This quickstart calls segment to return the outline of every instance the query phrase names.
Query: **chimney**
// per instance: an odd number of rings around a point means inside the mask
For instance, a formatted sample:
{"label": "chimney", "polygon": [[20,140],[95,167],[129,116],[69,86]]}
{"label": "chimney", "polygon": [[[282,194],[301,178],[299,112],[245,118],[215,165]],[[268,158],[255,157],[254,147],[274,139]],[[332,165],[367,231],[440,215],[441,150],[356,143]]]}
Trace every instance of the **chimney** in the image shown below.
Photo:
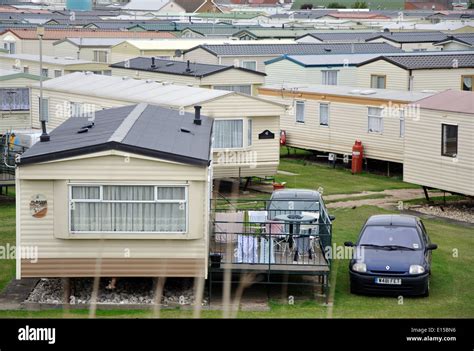
{"label": "chimney", "polygon": [[190,66],[190,60],[187,60],[186,72],[190,72],[191,71]]}
{"label": "chimney", "polygon": [[201,117],[201,110],[202,106],[194,106],[195,112],[194,124],[199,125],[201,125],[202,122]]}
{"label": "chimney", "polygon": [[154,68],[152,69],[156,68],[155,61],[155,57],[152,57],[151,60],[151,68]]}

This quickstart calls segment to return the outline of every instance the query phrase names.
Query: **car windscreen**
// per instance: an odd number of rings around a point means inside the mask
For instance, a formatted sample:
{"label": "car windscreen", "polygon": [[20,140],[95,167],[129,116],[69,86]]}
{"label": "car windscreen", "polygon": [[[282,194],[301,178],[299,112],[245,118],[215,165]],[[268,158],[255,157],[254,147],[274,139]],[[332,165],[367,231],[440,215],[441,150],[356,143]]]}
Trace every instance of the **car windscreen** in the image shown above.
{"label": "car windscreen", "polygon": [[415,227],[397,226],[367,226],[363,232],[358,245],[394,246],[398,246],[413,249],[421,249],[421,244],[420,237]]}

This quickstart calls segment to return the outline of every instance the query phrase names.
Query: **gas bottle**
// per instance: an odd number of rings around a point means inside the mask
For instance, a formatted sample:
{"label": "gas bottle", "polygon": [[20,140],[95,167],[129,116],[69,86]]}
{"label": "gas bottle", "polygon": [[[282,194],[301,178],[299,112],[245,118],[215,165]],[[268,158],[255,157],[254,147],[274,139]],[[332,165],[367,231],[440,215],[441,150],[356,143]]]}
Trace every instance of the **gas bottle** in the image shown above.
{"label": "gas bottle", "polygon": [[363,162],[363,154],[364,148],[361,141],[360,140],[356,140],[352,148],[352,165],[351,170],[352,168],[352,174],[360,173],[362,172]]}

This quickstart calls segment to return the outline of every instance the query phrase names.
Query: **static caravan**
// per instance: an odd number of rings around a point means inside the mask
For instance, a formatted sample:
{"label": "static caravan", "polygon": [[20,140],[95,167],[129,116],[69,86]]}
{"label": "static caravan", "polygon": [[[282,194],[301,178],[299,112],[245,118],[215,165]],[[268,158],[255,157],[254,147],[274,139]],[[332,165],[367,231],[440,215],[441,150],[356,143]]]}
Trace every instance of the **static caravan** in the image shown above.
{"label": "static caravan", "polygon": [[93,125],[87,118],[70,118],[50,134],[50,141],[38,142],[17,160],[16,177],[17,242],[27,253],[29,247],[34,254],[17,257],[17,278],[36,277],[161,277],[206,277],[207,271],[210,182],[211,142],[213,119],[195,113],[186,113],[147,104],[140,104],[98,111]]}
{"label": "static caravan", "polygon": [[38,82],[41,77],[15,70],[8,70],[0,69],[0,134],[8,130],[31,128],[30,109],[30,86]]}
{"label": "static caravan", "polygon": [[455,53],[449,52],[441,52],[439,53],[426,53],[391,55],[381,56],[358,64],[358,73],[357,71],[358,86],[362,88],[370,88],[417,91],[430,90],[442,91],[447,89],[464,90],[468,90],[472,91],[472,84],[474,80],[474,53],[462,52]]}
{"label": "static caravan", "polygon": [[65,57],[72,57],[84,60],[105,63],[111,63],[111,48],[116,45],[128,39],[125,38],[64,38],[66,39],[59,40],[53,43],[54,49],[54,56]]}
{"label": "static caravan", "polygon": [[405,51],[431,51],[440,50],[440,47],[433,45],[436,43],[447,38],[447,35],[441,32],[437,31],[430,32],[426,31],[416,31],[412,32],[398,32],[382,33],[366,40],[368,42],[388,43],[389,44],[400,48]]}
{"label": "static caravan", "polygon": [[[144,38],[176,38],[171,33],[165,32],[135,32],[120,30],[107,30],[95,29],[73,28],[67,29],[45,28],[43,39],[43,55],[54,56],[54,43],[58,41],[69,37],[76,38]],[[0,46],[8,50],[10,54],[30,54],[37,55],[39,50],[39,40],[36,29],[37,28],[19,28],[3,30],[0,34]]]}
{"label": "static caravan", "polygon": [[434,188],[465,195],[474,196],[474,93],[449,90],[415,102],[420,112],[418,118],[406,120],[406,126],[404,162],[404,181],[421,185],[425,187]]}
{"label": "static caravan", "polygon": [[198,46],[184,52],[184,60],[209,64],[232,65],[265,72],[265,62],[279,57],[283,55],[315,55],[338,54],[388,53],[401,52],[401,50],[385,43],[361,43],[311,44],[297,43],[295,42],[291,44],[275,43],[271,44],[259,43],[236,44],[230,45],[227,44],[215,45],[206,44]]}
{"label": "static caravan", "polygon": [[54,78],[74,72],[90,71],[99,74],[105,74],[110,75],[111,73],[110,69],[106,63],[102,63],[83,60],[72,57],[57,57],[42,55],[43,65],[41,72],[40,69],[40,58],[38,54],[8,54],[6,55],[0,55],[0,68],[5,69],[14,69],[22,71],[22,72],[37,75],[41,75],[46,78]]}
{"label": "static caravan", "polygon": [[170,82],[176,84],[213,89],[234,91],[252,95],[257,95],[257,88],[265,83],[265,73],[260,72],[238,67],[206,64],[159,59],[147,57],[138,57],[127,61],[116,63],[110,66],[112,70],[112,75],[117,76],[128,76],[139,79],[149,79],[161,82]]}
{"label": "static caravan", "polygon": [[468,34],[457,34],[448,36],[445,40],[440,41],[434,44],[435,46],[440,48],[444,51],[453,51],[472,50],[474,47],[474,33],[470,33]]}
{"label": "static caravan", "polygon": [[289,83],[312,84],[355,86],[357,83],[357,64],[379,56],[381,54],[345,54],[341,55],[285,55],[265,62],[265,71],[267,75],[265,82],[268,85]]}
{"label": "static caravan", "polygon": [[287,104],[292,107],[290,112],[281,117],[281,129],[286,131],[287,145],[298,148],[340,154],[350,154],[355,140],[360,139],[364,146],[364,154],[366,158],[399,163],[403,162],[404,137],[405,133],[405,121],[414,111],[407,109],[407,105],[431,94],[370,89],[363,90],[351,87],[337,86],[286,84],[265,86],[259,89],[259,96],[265,98]]}
{"label": "static caravan", "polygon": [[[279,142],[280,116],[285,113],[287,107],[279,103],[231,91],[199,88],[163,83],[157,83],[151,80],[141,80],[122,77],[98,75],[87,73],[75,73],[47,81],[43,85],[43,114],[49,118],[48,127],[55,128],[70,116],[81,115],[91,115],[95,111],[106,108],[122,106],[141,102],[154,104],[187,112],[192,112],[195,105],[201,105],[203,114],[215,119],[213,153],[214,178],[231,177],[247,177],[254,176],[263,177],[275,174],[279,163]],[[39,88],[35,86],[32,93],[32,128],[40,128],[39,117]]]}

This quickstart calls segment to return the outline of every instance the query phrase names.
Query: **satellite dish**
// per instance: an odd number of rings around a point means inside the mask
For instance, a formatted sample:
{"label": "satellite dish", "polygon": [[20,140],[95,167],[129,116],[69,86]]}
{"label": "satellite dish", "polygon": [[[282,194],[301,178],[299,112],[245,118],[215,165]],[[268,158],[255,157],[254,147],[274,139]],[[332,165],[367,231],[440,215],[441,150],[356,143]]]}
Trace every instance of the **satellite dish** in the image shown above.
{"label": "satellite dish", "polygon": [[183,53],[182,51],[178,49],[178,50],[175,51],[175,55],[173,56],[177,57],[181,57]]}

